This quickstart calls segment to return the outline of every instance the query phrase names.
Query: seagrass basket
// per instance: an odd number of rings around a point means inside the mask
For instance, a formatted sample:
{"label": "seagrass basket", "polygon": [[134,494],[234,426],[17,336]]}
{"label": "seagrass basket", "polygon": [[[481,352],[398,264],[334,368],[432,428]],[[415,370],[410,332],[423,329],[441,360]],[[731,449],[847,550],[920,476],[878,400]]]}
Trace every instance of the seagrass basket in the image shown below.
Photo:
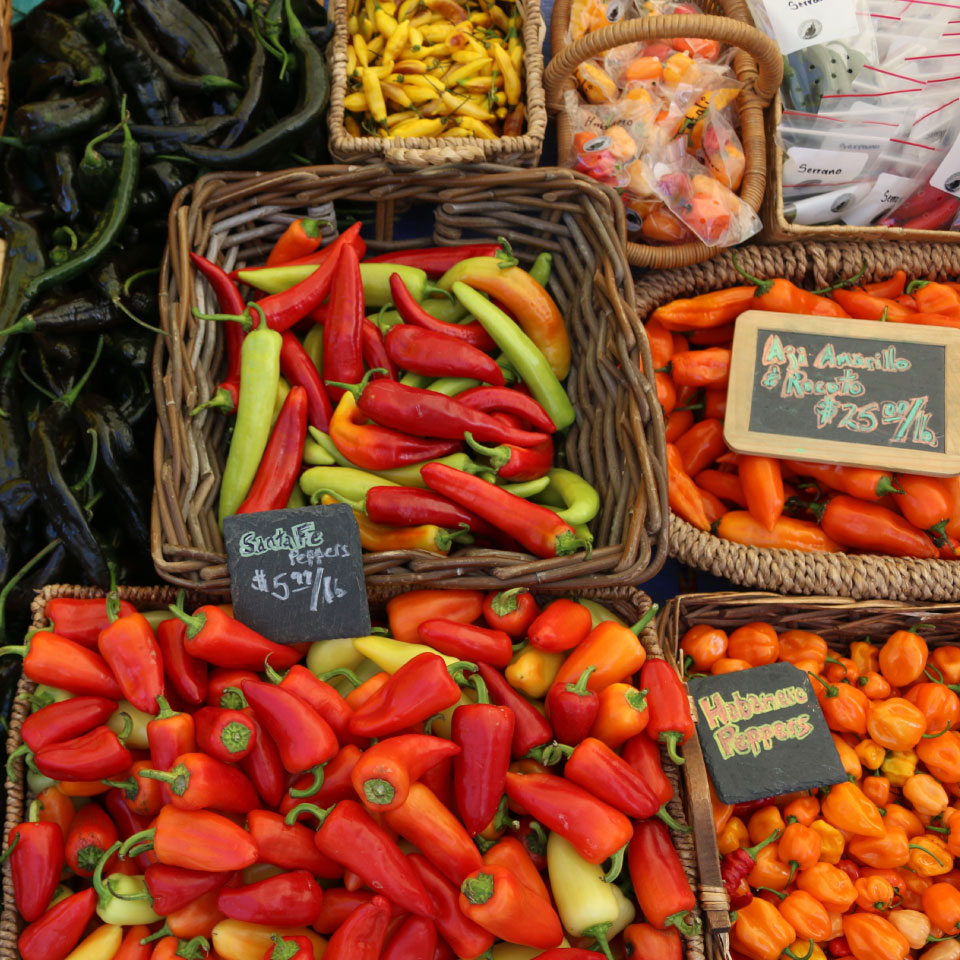
{"label": "seagrass basket", "polygon": [[401,138],[355,137],[344,126],[344,100],[347,90],[347,52],[351,41],[348,26],[348,0],[331,0],[328,8],[335,30],[328,54],[331,72],[331,95],[327,121],[330,134],[329,147],[332,158],[344,162],[383,162],[411,166],[440,165],[452,163],[498,163],[522,166],[536,166],[542,151],[547,123],[543,82],[543,62],[542,47],[546,31],[538,0],[516,0],[523,16],[522,35],[524,50],[523,101],[525,105],[525,130],[521,136],[490,139],[475,137],[438,138],[412,137]]}
{"label": "seagrass basket", "polygon": [[[574,364],[566,385],[579,419],[559,445],[558,458],[598,488],[603,506],[593,525],[594,553],[544,560],[498,550],[460,549],[447,558],[413,550],[364,554],[367,583],[491,587],[553,583],[579,587],[643,582],[659,570],[666,555],[667,519],[663,424],[654,388],[639,369],[651,370],[649,346],[634,309],[634,286],[624,252],[624,209],[613,191],[567,169],[505,169],[489,165],[398,170],[385,165],[305,167],[271,174],[229,174],[204,177],[177,195],[169,216],[169,241],[160,272],[160,311],[165,336],[157,337],[152,376],[159,415],[154,448],[155,488],[152,507],[152,556],[159,575],[169,582],[203,591],[225,590],[230,582],[215,511],[226,448],[227,417],[211,410],[192,417],[190,411],[213,394],[224,361],[221,325],[194,319],[190,307],[213,308],[212,295],[193,270],[188,255],[191,249],[230,267],[260,261],[288,220],[328,202],[363,217],[371,229],[365,230],[371,250],[505,237],[523,264],[529,265],[540,251],[550,251],[555,259],[549,287],[566,319],[573,342]],[[418,240],[395,240],[395,217],[403,210],[420,234]]]}
{"label": "seagrass basket", "polygon": [[[610,24],[567,45],[566,37],[574,0],[557,0],[551,24],[552,58],[545,72],[548,111],[557,118],[558,157],[567,156],[575,133],[564,108],[564,90],[575,89],[574,72],[580,64],[620,45],[637,42],[650,43],[679,36],[712,39],[737,48],[733,66],[737,77],[745,86],[737,100],[740,119],[740,132],[746,164],[739,195],[755,212],[760,210],[766,182],[766,155],[764,111],[777,91],[782,75],[782,60],[776,43],[752,25],[743,0],[707,0],[703,5],[708,15],[649,16]],[[627,242],[627,252],[631,265],[655,269],[673,268],[700,262],[715,256],[723,249],[696,242],[665,246]]]}
{"label": "seagrass basket", "polygon": [[[580,590],[569,595],[590,599],[603,604],[626,623],[637,622],[650,607],[650,599],[636,588],[621,586]],[[669,812],[681,823],[711,822],[709,793],[691,793],[686,781],[680,779],[673,764],[666,760],[663,767],[674,784],[675,795],[668,805]],[[3,910],[0,916],[0,960],[18,960],[17,939],[24,923],[15,910],[10,864],[8,860],[3,866]],[[4,836],[24,818],[28,804],[23,761],[19,757],[14,763],[15,778],[5,783],[7,799]],[[55,597],[96,597],[106,595],[102,589],[52,584],[39,592],[32,603],[32,627],[43,627],[47,622],[44,612],[47,601]],[[118,595],[140,609],[162,609],[177,598],[177,590],[171,587],[120,587]],[[719,955],[715,939],[710,932],[714,921],[722,924],[728,916],[706,908],[699,912],[707,921],[707,934],[685,940],[685,960],[710,960]],[[699,871],[695,835],[674,832],[672,836],[692,888],[704,890],[704,881]],[[7,742],[7,753],[11,753],[22,743],[20,728],[30,708],[24,700],[16,699],[14,703]],[[382,614],[386,601],[405,590],[397,584],[371,587],[368,599],[374,614]],[[651,623],[639,635],[649,656],[664,656],[656,631]],[[538,589],[537,594],[546,602],[563,590]],[[31,692],[36,685],[22,677],[17,693]],[[188,599],[188,610],[205,599],[193,593]],[[719,883],[719,871],[714,858],[714,872],[711,876],[711,889]],[[698,784],[706,790],[704,778]]]}
{"label": "seagrass basket", "polygon": [[[915,559],[863,554],[804,552],[739,545],[699,530],[671,513],[670,528],[670,553],[680,561],[741,585],[791,594],[908,600],[960,601],[960,565],[951,561]],[[905,269],[909,279],[954,280],[960,273],[960,247],[948,244],[835,242],[827,243],[796,242],[779,246],[748,246],[736,250],[737,261],[744,271],[759,278],[784,277],[809,289],[821,289],[841,278],[853,276],[865,267],[863,283],[886,278],[898,269]],[[655,308],[679,297],[687,297],[744,283],[735,269],[729,252],[707,263],[644,275],[637,288],[638,315],[644,321]]]}
{"label": "seagrass basket", "polygon": [[[770,623],[778,631],[798,629],[819,633],[833,650],[848,654],[850,642],[869,636],[881,640],[897,629],[914,629],[918,623],[924,623],[923,637],[930,647],[960,642],[960,604],[916,604],[879,600],[856,601],[845,598],[817,597],[785,597],[770,593],[728,592],[681,595],[669,601],[658,619],[658,638],[665,655],[682,670],[682,657],[678,646],[685,632],[695,624],[709,624],[729,632],[749,623],[759,621]],[[683,774],[687,796],[707,796],[708,820],[701,833],[694,822],[700,877],[719,875],[719,856],[710,808],[707,771],[696,735],[684,747],[685,764]],[[718,955],[729,959],[729,945],[727,936],[718,935],[715,942],[722,951]],[[717,909],[726,913],[728,900],[720,883]],[[704,808],[699,805],[693,808],[695,814]]]}

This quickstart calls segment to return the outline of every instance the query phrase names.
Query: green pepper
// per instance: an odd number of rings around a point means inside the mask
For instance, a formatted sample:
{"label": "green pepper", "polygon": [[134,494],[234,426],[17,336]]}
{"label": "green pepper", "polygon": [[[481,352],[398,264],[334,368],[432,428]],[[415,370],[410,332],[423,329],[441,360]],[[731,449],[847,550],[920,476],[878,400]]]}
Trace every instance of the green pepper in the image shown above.
{"label": "green pepper", "polygon": [[504,490],[516,496],[526,499],[532,498],[541,493],[546,489],[549,483],[549,477],[544,476],[533,480],[520,483],[498,485]]}
{"label": "green pepper", "polygon": [[391,486],[396,484],[372,473],[351,467],[337,466],[316,466],[304,472],[300,478],[300,488],[306,497],[311,498],[319,491],[331,490],[338,495],[349,500],[362,501],[370,488],[384,485]]}
{"label": "green pepper", "polygon": [[25,291],[37,276],[42,274],[45,266],[44,249],[39,233],[33,225],[19,218],[12,206],[0,203],[0,234],[5,239],[7,247],[2,276],[2,291],[0,295],[0,331],[7,329],[23,304]]}
{"label": "green pepper", "polygon": [[[468,317],[468,313],[458,301],[452,301],[447,298],[431,297],[421,302],[421,307],[429,314],[436,319],[451,323],[459,322]],[[385,310],[377,319],[378,325],[389,327],[403,321],[399,314],[394,310]]]}
{"label": "green pepper", "polygon": [[590,523],[600,510],[600,501],[598,492],[578,474],[561,468],[553,468],[548,472],[549,484],[536,501],[552,507],[560,518],[573,525]]}
{"label": "green pepper", "polygon": [[434,381],[426,387],[426,389],[452,397],[467,390],[480,385],[480,381],[468,378],[444,377]]}
{"label": "green pepper", "polygon": [[552,271],[552,254],[545,251],[539,254],[528,272],[532,278],[538,282],[542,287],[546,288]]}
{"label": "green pepper", "polygon": [[270,436],[272,417],[280,379],[280,366],[279,362],[282,336],[264,325],[246,335],[241,350],[241,381],[235,426],[222,479],[218,514],[221,527],[224,517],[235,514],[249,491]]}

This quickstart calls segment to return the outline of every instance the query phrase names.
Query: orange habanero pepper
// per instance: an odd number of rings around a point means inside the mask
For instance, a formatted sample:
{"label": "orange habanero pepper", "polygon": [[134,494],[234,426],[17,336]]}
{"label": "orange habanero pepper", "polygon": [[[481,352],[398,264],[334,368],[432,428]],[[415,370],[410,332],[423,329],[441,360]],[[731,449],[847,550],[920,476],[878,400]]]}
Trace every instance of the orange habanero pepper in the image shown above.
{"label": "orange habanero pepper", "polygon": [[904,960],[910,949],[906,937],[886,919],[876,914],[862,912],[843,916],[843,933],[856,960]]}
{"label": "orange habanero pepper", "polygon": [[889,698],[892,693],[892,688],[889,682],[878,672],[874,671],[870,671],[859,677],[857,683],[869,700],[880,700]]}
{"label": "orange habanero pepper", "polygon": [[776,906],[759,897],[755,897],[752,901],[738,911],[736,921],[731,930],[731,943],[734,948],[754,960],[777,960],[781,954],[795,939],[795,930],[782,916]]}
{"label": "orange habanero pepper", "polygon": [[911,851],[907,866],[909,870],[921,877],[930,877],[939,876],[950,872],[953,868],[953,856],[940,836],[935,834],[926,834],[921,837],[915,837],[910,844]]}
{"label": "orange habanero pepper", "polygon": [[695,672],[706,672],[718,660],[726,654],[728,639],[726,632],[721,629],[704,624],[697,624],[687,630],[679,646],[685,656],[685,669],[689,670],[692,665]]}
{"label": "orange habanero pepper", "polygon": [[780,644],[777,632],[769,623],[755,622],[739,627],[730,634],[727,649],[727,656],[746,660],[754,666],[759,666],[775,663],[778,659],[780,652]]}
{"label": "orange habanero pepper", "polygon": [[896,630],[887,640],[879,652],[880,671],[893,687],[902,687],[914,682],[921,676],[926,665],[928,650],[927,644],[918,634],[904,630]]}
{"label": "orange habanero pepper", "polygon": [[919,708],[926,718],[926,730],[929,735],[953,728],[960,720],[960,697],[946,685],[938,683],[917,683],[907,691],[905,698]]}
{"label": "orange habanero pepper", "polygon": [[960,736],[952,729],[937,736],[921,739],[915,748],[919,760],[927,767],[928,771],[942,783],[953,784],[960,783]]}
{"label": "orange habanero pepper", "polygon": [[859,672],[862,675],[879,670],[879,648],[875,645],[866,641],[853,641],[850,645],[850,656],[856,664]]}
{"label": "orange habanero pepper", "polygon": [[820,862],[805,870],[800,872],[797,878],[797,887],[809,893],[823,904],[828,912],[844,913],[856,901],[857,893],[852,881],[846,873],[836,866],[825,862]]}
{"label": "orange habanero pepper", "polygon": [[776,845],[763,848],[757,852],[754,865],[747,877],[748,884],[755,889],[763,887],[778,891],[784,890],[792,881],[795,869],[778,858]]}
{"label": "orange habanero pepper", "polygon": [[862,776],[862,766],[859,757],[855,751],[843,737],[837,733],[831,731],[831,738],[839,755],[845,771],[847,775],[859,781]]}
{"label": "orange habanero pepper", "polygon": [[827,662],[824,671],[825,678],[833,683],[845,682],[856,685],[859,678],[859,672],[856,663],[851,659],[844,657],[834,657],[832,655],[827,657]]}
{"label": "orange habanero pepper", "polygon": [[955,685],[960,684],[960,647],[952,645],[935,647],[930,656],[928,666],[937,668],[940,677],[946,684]]}
{"label": "orange habanero pepper", "polygon": [[801,630],[789,630],[780,634],[780,661],[795,663],[806,661],[815,661],[820,665],[815,672],[820,673],[823,669],[826,661],[827,651],[826,641],[818,634]]}
{"label": "orange habanero pepper", "polygon": [[923,823],[913,811],[897,803],[887,803],[883,817],[884,824],[888,832],[895,826],[903,829],[907,837],[911,838],[922,835],[924,831]]}
{"label": "orange habanero pepper", "polygon": [[949,798],[945,790],[938,780],[926,773],[918,773],[908,778],[901,788],[904,798],[909,801],[915,812],[921,816],[934,817],[941,813],[948,805]]}
{"label": "orange habanero pepper", "polygon": [[809,826],[821,836],[821,860],[831,864],[837,864],[842,858],[846,841],[842,833],[836,828],[823,819],[816,819]]}
{"label": "orange habanero pepper", "polygon": [[915,705],[900,697],[892,697],[881,701],[875,700],[871,701],[867,719],[867,729],[871,738],[886,749],[894,751],[909,751],[920,742],[926,729],[926,720],[923,714]]}
{"label": "orange habanero pepper", "polygon": [[816,796],[802,796],[790,801],[783,809],[785,820],[789,822],[791,817],[806,826],[810,826],[820,813],[820,804]]}
{"label": "orange habanero pepper", "polygon": [[884,912],[890,908],[896,896],[893,886],[886,878],[876,876],[858,878],[854,883],[857,893],[856,903],[859,908],[869,913]]}
{"label": "orange habanero pepper", "polygon": [[868,738],[860,741],[854,749],[865,768],[870,770],[879,771],[886,757],[887,752],[885,748]]}
{"label": "orange habanero pepper", "polygon": [[750,841],[754,844],[760,843],[776,832],[781,834],[786,826],[780,811],[776,806],[768,805],[757,809],[751,816],[747,824]]}
{"label": "orange habanero pepper", "polygon": [[882,808],[889,802],[891,794],[891,787],[889,779],[885,776],[871,775],[863,778],[861,784],[861,788],[866,796],[880,808]]}
{"label": "orange habanero pepper", "polygon": [[819,861],[822,843],[820,835],[809,827],[798,822],[794,822],[787,825],[778,842],[777,850],[779,859],[796,869],[806,869]]}
{"label": "orange habanero pepper", "polygon": [[749,837],[746,825],[739,817],[731,816],[726,824],[717,834],[717,843],[720,854],[724,855],[749,844]]}
{"label": "orange habanero pepper", "polygon": [[830,730],[855,733],[862,737],[866,734],[867,715],[870,707],[870,702],[866,696],[859,688],[847,683],[830,684],[815,675],[811,675],[814,690]]}
{"label": "orange habanero pepper", "polygon": [[869,867],[883,869],[894,869],[905,865],[909,857],[909,840],[902,826],[888,825],[884,836],[877,838],[857,836],[851,839],[846,850],[852,859]]}
{"label": "orange habanero pepper", "polygon": [[781,915],[794,929],[799,938],[821,941],[825,940],[830,936],[832,924],[828,912],[821,902],[805,891],[795,890],[781,900],[778,908]]}
{"label": "orange habanero pepper", "polygon": [[831,786],[828,793],[821,804],[823,818],[840,830],[868,837],[882,837],[885,832],[883,822],[877,806],[867,798],[856,784],[847,781]]}
{"label": "orange habanero pepper", "polygon": [[922,895],[923,910],[929,918],[932,924],[940,929],[944,936],[952,936],[960,932],[960,891],[951,884],[943,882],[933,884],[926,889]]}

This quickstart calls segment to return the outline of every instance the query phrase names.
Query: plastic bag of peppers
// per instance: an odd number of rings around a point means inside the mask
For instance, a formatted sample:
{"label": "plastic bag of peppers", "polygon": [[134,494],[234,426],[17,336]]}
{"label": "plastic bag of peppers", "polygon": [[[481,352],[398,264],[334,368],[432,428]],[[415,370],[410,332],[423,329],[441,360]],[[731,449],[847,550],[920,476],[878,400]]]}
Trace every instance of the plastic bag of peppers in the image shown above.
{"label": "plastic bag of peppers", "polygon": [[[529,273],[520,267],[505,242],[395,252],[361,262],[367,250],[356,223],[321,250],[318,224],[299,219],[280,237],[265,265],[230,273],[193,253],[193,263],[214,289],[222,313],[196,316],[226,321],[227,372],[210,405],[237,415],[220,490],[219,516],[314,503],[346,502],[354,507],[365,551],[420,550],[445,556],[456,543],[473,543],[552,557],[591,548],[592,538],[587,525],[599,511],[599,496],[586,480],[554,465],[554,434],[572,425],[576,415],[562,384],[570,369],[570,341],[559,309],[546,289],[551,255],[542,254]],[[237,282],[258,292],[259,299],[246,304]]]}
{"label": "plastic bag of peppers", "polygon": [[958,559],[960,551],[960,477],[941,479],[888,471],[736,454],[727,448],[723,436],[732,339],[737,317],[748,309],[912,324],[960,327],[960,282],[910,281],[901,269],[885,281],[861,284],[856,276],[825,290],[808,291],[783,278],[763,280],[744,274],[748,284],[670,302],[654,310],[645,325],[653,356],[658,397],[666,417],[670,509],[684,520],[725,540],[765,548],[829,552],[860,552],[926,559]]}
{"label": "plastic bag of peppers", "polygon": [[708,624],[696,624],[685,633],[679,646],[688,673],[727,673],[775,662],[790,662],[808,673],[849,780],[831,787],[732,806],[713,798],[722,877],[735,919],[731,935],[733,960],[775,960],[779,957],[853,957],[857,960],[956,960],[960,955],[960,869],[955,869],[955,857],[960,856],[960,735],[954,730],[960,722],[960,647],[951,645],[929,648],[921,634],[900,628],[885,638],[852,642],[845,656],[829,648],[820,634],[796,629],[779,631],[768,622],[748,623],[729,633]]}
{"label": "plastic bag of peppers", "polygon": [[56,598],[46,604],[48,626],[0,653],[23,655],[33,711],[18,730],[24,743],[7,761],[12,780],[23,757],[33,798],[26,819],[10,831],[5,850],[17,910],[25,923],[17,943],[22,960],[206,957],[240,960],[428,960],[464,958],[579,960],[602,956],[650,956],[681,960],[685,938],[699,936],[695,897],[671,837],[673,790],[661,764],[661,744],[672,754],[693,733],[687,698],[676,670],[648,653],[639,635],[657,608],[629,628],[597,602],[556,599],[542,605],[520,588],[501,593],[425,590],[397,596],[386,607],[388,634],[287,646],[265,639],[213,604],[186,612],[183,593],[168,611],[141,612],[117,600]]}

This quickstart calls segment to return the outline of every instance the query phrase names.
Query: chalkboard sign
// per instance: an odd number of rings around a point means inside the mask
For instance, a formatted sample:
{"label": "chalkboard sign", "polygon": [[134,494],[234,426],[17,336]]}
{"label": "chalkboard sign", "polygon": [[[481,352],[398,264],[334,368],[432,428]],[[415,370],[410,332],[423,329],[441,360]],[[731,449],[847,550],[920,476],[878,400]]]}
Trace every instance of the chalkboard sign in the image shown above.
{"label": "chalkboard sign", "polygon": [[736,323],[724,434],[729,447],[738,452],[944,476],[960,474],[960,383],[956,373],[960,355],[960,329],[748,311]]}
{"label": "chalkboard sign", "polygon": [[224,536],[227,552],[234,616],[273,641],[288,644],[334,638],[369,635],[371,626],[363,569],[359,529],[351,508],[343,503],[236,515],[224,518]]}
{"label": "chalkboard sign", "polygon": [[739,803],[842,782],[847,776],[806,673],[788,663],[777,663],[731,673],[688,680],[689,692],[696,706],[698,736],[716,793],[723,803]]}

